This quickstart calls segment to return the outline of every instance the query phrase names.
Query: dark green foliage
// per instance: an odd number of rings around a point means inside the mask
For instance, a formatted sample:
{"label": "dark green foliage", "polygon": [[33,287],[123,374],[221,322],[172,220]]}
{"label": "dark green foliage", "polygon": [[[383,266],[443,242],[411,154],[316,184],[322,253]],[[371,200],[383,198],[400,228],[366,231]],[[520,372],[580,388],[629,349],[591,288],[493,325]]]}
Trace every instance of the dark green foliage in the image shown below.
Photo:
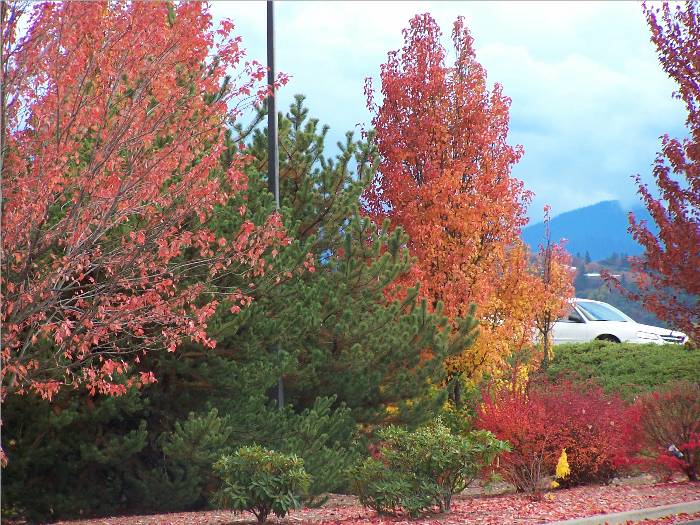
{"label": "dark green foliage", "polygon": [[86,395],[78,395],[74,392],[63,393],[50,404],[33,397],[8,396],[3,403],[3,446],[9,457],[9,462],[2,474],[2,512],[4,517],[10,517],[10,512],[26,517],[30,521],[45,521],[61,517],[112,513],[127,502],[133,471],[139,469],[139,456],[148,443],[146,423],[142,416],[149,408],[136,391],[123,397],[103,399],[96,403]]}
{"label": "dark green foliage", "polygon": [[[378,228],[360,213],[360,196],[374,170],[371,142],[355,142],[349,132],[335,159],[323,157],[326,128],[319,128],[317,119],[310,119],[299,95],[287,115],[279,115],[281,211],[289,234],[294,240],[271,263],[283,282],[255,287],[255,301],[244,316],[225,316],[211,325],[221,344],[215,352],[241,362],[249,359],[268,362],[284,376],[286,399],[298,409],[311,407],[317,397],[337,396],[337,402],[348,405],[356,422],[374,424],[390,421],[416,425],[430,418],[443,403],[445,393],[433,386],[442,383],[444,358],[469,346],[473,337],[474,320],[466,318],[458,331],[452,331],[440,310],[428,314],[425,304],[416,301],[417,290],[408,290],[403,300],[393,302],[385,297],[385,289],[411,267],[403,232]],[[255,160],[249,170],[250,186],[247,205],[252,214],[266,216],[273,204],[264,190],[267,148],[265,130],[255,130],[249,149]],[[315,271],[297,271],[303,261],[312,261]]]}
{"label": "dark green foliage", "polygon": [[395,514],[400,511],[404,510],[409,513],[419,514],[425,509],[432,506],[433,497],[437,496],[434,485],[427,487],[421,487],[421,492],[414,494],[416,482],[411,475],[403,472],[395,472],[388,469],[385,463],[376,458],[368,458],[350,471],[353,492],[357,495],[361,504],[374,510],[380,514]]}
{"label": "dark green foliage", "polygon": [[230,420],[230,429],[236,443],[250,444],[255,443],[280,452],[296,455],[303,459],[305,468],[313,478],[307,494],[312,497],[318,496],[324,493],[341,491],[346,488],[346,481],[342,473],[357,460],[358,452],[354,443],[356,439],[356,425],[350,414],[350,410],[342,405],[334,409],[335,398],[318,398],[312,406],[299,413],[295,412],[291,404],[280,411],[274,406],[260,399],[257,404],[252,400],[246,413],[233,414]]}
{"label": "dark green foliage", "polygon": [[[50,404],[31,397],[9,396],[3,407],[3,443],[11,459],[3,474],[2,496],[3,514],[10,509],[32,521],[95,516],[123,512],[149,512],[163,509],[182,510],[205,506],[212,486],[211,466],[223,453],[230,452],[228,445],[231,432],[227,420],[219,417],[215,409],[201,416],[191,415],[179,423],[177,412],[161,413],[140,392],[132,391],[120,398],[94,398],[65,391]],[[160,431],[165,426],[173,431]]]}
{"label": "dark green foliage", "polygon": [[312,477],[308,492],[310,496],[317,496],[329,492],[338,492],[346,489],[346,480],[343,473],[358,460],[358,453],[353,444],[355,437],[355,425],[348,408],[342,406],[335,411],[331,409],[335,398],[317,398],[312,407],[296,415],[290,406],[271,422],[268,436],[266,442],[272,447],[279,451],[296,454],[303,459],[306,470]]}
{"label": "dark green foliage", "polygon": [[554,350],[554,359],[550,365],[548,372],[550,378],[593,380],[602,386],[607,393],[618,393],[625,398],[630,399],[640,393],[654,390],[672,380],[682,380],[697,381],[700,369],[700,350],[678,345],[644,345],[627,343],[617,344],[600,341],[593,341],[589,343],[557,345]]}
{"label": "dark green foliage", "polygon": [[383,514],[391,514],[402,510],[415,517],[437,506],[441,512],[449,511],[452,495],[462,491],[487,466],[491,464],[497,454],[508,450],[507,444],[496,439],[489,431],[473,431],[461,436],[453,434],[439,419],[412,432],[392,425],[377,432],[380,440],[379,458],[367,458],[350,472],[353,488],[361,503]]}
{"label": "dark green foliage", "polygon": [[264,523],[271,512],[282,519],[289,510],[300,508],[302,497],[309,487],[310,479],[303,465],[303,460],[294,455],[288,455],[255,446],[240,447],[233,455],[224,455],[214,465],[214,470],[222,481],[222,485],[213,498],[217,506],[238,511],[252,511],[260,523]]}
{"label": "dark green foliage", "polygon": [[[303,458],[314,478],[307,495],[316,496],[324,492],[344,490],[346,483],[343,472],[357,460],[355,423],[346,407],[333,408],[334,398],[319,398],[311,408],[297,414],[290,405],[281,412],[263,396],[247,398],[233,397],[237,410],[230,408],[228,415],[221,417],[215,408],[197,415],[191,413],[181,420],[171,420],[178,412],[173,405],[164,404],[162,394],[152,389],[150,403],[134,392],[123,398],[104,398],[67,402],[60,397],[51,405],[29,397],[10,397],[3,407],[3,443],[10,456],[10,463],[3,473],[3,516],[20,515],[34,521],[96,516],[119,513],[146,513],[204,509],[217,484],[211,468],[216,459],[241,445],[257,442]],[[173,429],[168,431],[155,430],[164,427]]]}
{"label": "dark green foliage", "polygon": [[175,508],[200,508],[207,503],[209,495],[216,485],[212,472],[212,465],[220,456],[231,452],[230,439],[232,432],[227,418],[220,418],[216,409],[212,409],[201,416],[190,413],[186,420],[175,422],[174,431],[161,434],[157,441],[157,448],[162,454],[162,462],[154,469],[141,473],[133,491],[133,495],[140,495],[140,504],[142,508],[158,509],[164,498]]}

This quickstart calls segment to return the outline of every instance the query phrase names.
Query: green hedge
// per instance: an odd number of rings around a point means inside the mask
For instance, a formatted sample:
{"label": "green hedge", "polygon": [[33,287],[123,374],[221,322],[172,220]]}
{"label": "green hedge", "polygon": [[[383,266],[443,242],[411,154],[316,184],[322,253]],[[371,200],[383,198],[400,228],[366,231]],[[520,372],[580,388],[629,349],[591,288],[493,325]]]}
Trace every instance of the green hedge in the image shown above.
{"label": "green hedge", "polygon": [[587,343],[558,345],[554,347],[554,357],[547,372],[550,380],[571,379],[594,380],[603,387],[605,391],[619,393],[623,398],[631,399],[637,394],[653,390],[673,380],[685,380],[697,382],[700,375],[700,350],[678,345],[665,345],[624,343],[620,344],[598,341]]}

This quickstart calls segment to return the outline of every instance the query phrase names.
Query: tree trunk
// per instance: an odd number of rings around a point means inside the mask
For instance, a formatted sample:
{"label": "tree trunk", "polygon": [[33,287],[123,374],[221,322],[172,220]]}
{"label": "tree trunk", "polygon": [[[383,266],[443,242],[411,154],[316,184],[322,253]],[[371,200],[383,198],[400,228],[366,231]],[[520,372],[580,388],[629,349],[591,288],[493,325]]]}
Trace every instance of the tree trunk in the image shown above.
{"label": "tree trunk", "polygon": [[450,396],[456,408],[460,408],[462,403],[461,381],[460,381],[458,376],[455,376],[452,381],[453,385],[450,394]]}
{"label": "tree trunk", "polygon": [[544,352],[541,364],[541,370],[546,371],[548,367],[549,363],[549,334],[545,332],[543,340],[543,350]]}

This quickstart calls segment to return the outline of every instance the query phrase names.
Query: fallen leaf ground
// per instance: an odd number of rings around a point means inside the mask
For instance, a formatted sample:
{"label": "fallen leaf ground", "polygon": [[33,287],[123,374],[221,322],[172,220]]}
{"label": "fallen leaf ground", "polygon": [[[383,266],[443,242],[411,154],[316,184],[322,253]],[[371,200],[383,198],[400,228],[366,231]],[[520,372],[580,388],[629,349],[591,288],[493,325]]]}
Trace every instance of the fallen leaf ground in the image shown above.
{"label": "fallen leaf ground", "polygon": [[676,515],[654,520],[644,520],[636,523],[635,525],[664,525],[681,524],[686,523],[693,520],[700,520],[700,512],[691,514],[683,513]]}
{"label": "fallen leaf ground", "polygon": [[[323,507],[315,509],[304,509],[292,513],[284,519],[270,518],[270,523],[281,525],[312,524],[317,525],[358,525],[362,524],[381,525],[435,525],[440,524],[531,525],[598,514],[618,512],[690,501],[700,500],[700,482],[676,482],[634,486],[590,486],[552,492],[548,498],[541,501],[532,501],[526,496],[513,494],[496,496],[457,496],[453,502],[451,514],[434,514],[414,521],[404,517],[381,517],[372,511],[359,506],[354,498],[344,496],[334,497]],[[60,523],[66,525],[221,525],[256,523],[251,513],[237,514],[221,511],[104,518]],[[700,517],[700,513],[675,517],[642,521],[646,525],[664,525],[686,521]]]}

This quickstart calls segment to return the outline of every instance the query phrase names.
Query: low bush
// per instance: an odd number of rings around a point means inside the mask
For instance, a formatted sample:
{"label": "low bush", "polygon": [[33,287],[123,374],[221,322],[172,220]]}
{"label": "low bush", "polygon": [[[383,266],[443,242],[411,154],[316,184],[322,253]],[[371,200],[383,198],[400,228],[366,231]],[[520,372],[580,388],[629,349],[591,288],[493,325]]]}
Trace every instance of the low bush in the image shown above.
{"label": "low bush", "polygon": [[504,390],[491,399],[485,399],[475,422],[477,427],[489,430],[500,439],[507,441],[512,451],[501,456],[496,471],[508,482],[514,485],[517,490],[537,494],[540,489],[541,481],[556,460],[557,453],[556,434],[557,430],[551,422],[546,405],[540,396],[528,396],[523,393]]}
{"label": "low bush", "polygon": [[658,467],[671,471],[681,471],[691,480],[696,481],[700,472],[700,384],[687,382],[673,382],[661,390],[642,396],[637,403],[640,413],[640,426],[647,452],[651,454]]}
{"label": "low bush", "polygon": [[303,466],[303,460],[294,455],[288,455],[255,446],[240,447],[233,455],[222,456],[214,465],[214,471],[222,479],[222,487],[214,494],[214,502],[218,507],[241,511],[247,510],[252,512],[260,523],[264,523],[271,512],[280,517],[284,517],[289,510],[300,508],[301,500],[310,486],[310,478]]}
{"label": "low bush", "polygon": [[565,383],[560,385],[549,384],[531,388],[525,392],[502,390],[496,394],[485,396],[475,426],[493,432],[498,439],[509,441],[512,451],[502,456],[497,471],[507,481],[515,485],[517,489],[539,495],[543,477],[553,474],[558,460],[565,448],[571,473],[559,483],[570,486],[587,482],[607,482],[624,467],[631,464],[639,446],[635,437],[636,411],[628,407],[617,396],[609,396],[593,384],[577,385]]}
{"label": "low bush", "polygon": [[417,516],[436,507],[442,512],[449,511],[453,494],[460,492],[487,466],[491,464],[496,455],[507,450],[507,444],[494,438],[490,432],[474,431],[462,436],[454,435],[439,419],[414,431],[410,431],[394,426],[378,431],[380,442],[377,457],[367,458],[350,472],[353,489],[362,504],[382,514],[393,514],[401,510],[412,516]]}
{"label": "low bush", "polygon": [[397,471],[388,468],[385,462],[371,456],[349,471],[352,492],[357,496],[361,504],[374,510],[380,514],[395,514],[403,510],[411,515],[419,515],[423,510],[431,507],[437,494],[433,485],[424,488],[419,492],[415,490],[416,481],[415,476],[402,470]]}
{"label": "low bush", "polygon": [[680,345],[633,344],[629,343],[618,344],[602,341],[593,341],[589,343],[557,345],[554,349],[554,357],[549,366],[547,373],[550,380],[578,378],[583,381],[593,380],[608,393],[616,393],[631,401],[636,395],[652,391],[673,380],[696,381],[700,364],[700,350]]}

